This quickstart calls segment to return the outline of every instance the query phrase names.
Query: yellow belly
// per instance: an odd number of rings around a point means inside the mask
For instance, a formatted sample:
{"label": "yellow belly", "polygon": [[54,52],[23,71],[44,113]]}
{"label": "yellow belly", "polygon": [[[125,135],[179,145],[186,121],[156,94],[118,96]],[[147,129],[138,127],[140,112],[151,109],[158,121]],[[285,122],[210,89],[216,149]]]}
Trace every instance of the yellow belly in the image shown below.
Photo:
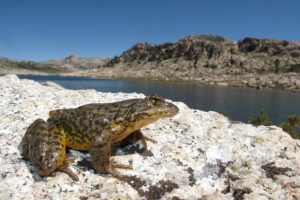
{"label": "yellow belly", "polygon": [[67,136],[66,141],[66,143],[67,147],[72,149],[77,150],[88,151],[91,147],[91,141],[90,141],[86,138],[83,139],[75,136],[74,135],[72,136]]}

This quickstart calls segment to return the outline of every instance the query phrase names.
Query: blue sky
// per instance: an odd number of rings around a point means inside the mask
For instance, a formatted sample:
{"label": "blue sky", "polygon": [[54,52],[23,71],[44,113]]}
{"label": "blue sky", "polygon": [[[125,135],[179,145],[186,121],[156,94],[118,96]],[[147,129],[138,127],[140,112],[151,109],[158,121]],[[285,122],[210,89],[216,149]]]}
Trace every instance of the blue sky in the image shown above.
{"label": "blue sky", "polygon": [[193,34],[208,34],[221,35],[233,40],[237,40],[247,37],[270,38],[300,41],[300,0],[294,0],[186,0],[85,0],[18,0],[1,0],[0,5],[0,56],[11,58],[40,61],[64,57],[73,53],[83,57],[108,56],[118,55],[136,43],[141,42],[159,43],[168,42],[174,42],[180,38]]}

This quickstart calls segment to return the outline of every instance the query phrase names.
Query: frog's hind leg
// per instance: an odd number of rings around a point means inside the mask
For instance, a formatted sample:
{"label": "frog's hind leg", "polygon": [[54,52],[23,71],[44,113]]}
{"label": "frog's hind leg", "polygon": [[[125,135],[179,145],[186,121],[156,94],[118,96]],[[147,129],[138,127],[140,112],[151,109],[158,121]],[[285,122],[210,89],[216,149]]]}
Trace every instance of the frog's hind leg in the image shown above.
{"label": "frog's hind leg", "polygon": [[146,141],[152,142],[155,143],[157,142],[151,138],[148,137],[144,135],[141,131],[142,130],[138,130],[136,131],[135,131],[129,135],[126,139],[127,139],[131,142],[130,143],[134,144],[136,141],[140,140],[142,142],[143,146],[143,147],[142,151],[146,151],[147,149],[147,145]]}
{"label": "frog's hind leg", "polygon": [[114,177],[120,179],[124,177],[113,169],[118,168],[127,169],[131,169],[133,168],[129,165],[119,164],[113,161],[115,157],[111,157],[111,133],[107,130],[103,130],[101,134],[96,136],[94,139],[94,141],[90,150],[90,155],[92,164],[96,171],[100,173],[110,174]]}
{"label": "frog's hind leg", "polygon": [[[47,122],[41,119],[37,119],[32,125],[30,125],[23,139],[21,144],[23,151],[25,157],[29,158],[35,168],[40,176],[48,176],[52,174],[55,170],[67,171],[64,162],[66,158],[66,141],[64,132],[61,126],[55,125],[58,124],[50,120]],[[73,178],[71,173],[67,173]]]}
{"label": "frog's hind leg", "polygon": [[28,127],[26,132],[22,139],[20,146],[22,151],[22,154],[26,160],[30,160],[31,158],[30,153],[30,149],[32,152],[32,145],[38,140],[32,140],[33,138],[38,137],[39,137],[39,132],[43,132],[47,129],[48,129],[47,123],[42,119],[37,119]]}

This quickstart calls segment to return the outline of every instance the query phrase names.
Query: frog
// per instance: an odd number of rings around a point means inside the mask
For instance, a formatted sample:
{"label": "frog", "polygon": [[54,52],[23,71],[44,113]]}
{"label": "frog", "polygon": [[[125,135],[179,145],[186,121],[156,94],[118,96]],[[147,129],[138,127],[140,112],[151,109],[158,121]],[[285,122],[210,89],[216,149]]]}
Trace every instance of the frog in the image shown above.
{"label": "frog", "polygon": [[156,95],[151,95],[144,98],[129,99],[110,103],[95,103],[83,105],[76,108],[67,108],[52,110],[49,113],[49,117],[46,121],[40,118],[35,120],[27,129],[22,139],[21,144],[22,153],[25,159],[29,160],[40,176],[45,177],[53,175],[58,171],[66,173],[75,181],[79,180],[78,176],[68,167],[73,160],[67,157],[66,152],[66,148],[89,152],[92,166],[99,174],[109,174],[113,177],[120,179],[124,177],[116,170],[117,168],[126,169],[133,169],[131,165],[120,164],[114,161],[115,156],[112,156],[112,147],[122,141],[127,140],[132,142],[141,141],[143,146],[143,150],[147,150],[147,141],[156,142],[151,138],[146,136],[142,133],[141,129],[148,125],[153,123],[160,119],[170,118],[176,115],[180,111],[177,106],[161,97]]}

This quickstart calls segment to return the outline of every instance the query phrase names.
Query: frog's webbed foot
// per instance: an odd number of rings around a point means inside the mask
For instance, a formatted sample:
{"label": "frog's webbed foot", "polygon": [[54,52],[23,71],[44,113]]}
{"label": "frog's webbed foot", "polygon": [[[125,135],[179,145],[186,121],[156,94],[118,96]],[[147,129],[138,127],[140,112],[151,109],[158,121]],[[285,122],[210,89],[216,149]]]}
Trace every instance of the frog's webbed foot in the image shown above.
{"label": "frog's webbed foot", "polygon": [[132,170],[133,169],[131,165],[120,164],[115,162],[114,163],[114,158],[116,157],[112,156],[110,158],[109,170],[108,168],[109,174],[110,174],[114,177],[120,179],[120,180],[124,179],[125,176],[122,175],[115,170],[114,170],[115,168],[126,169]]}
{"label": "frog's webbed foot", "polygon": [[79,179],[77,175],[69,168],[69,164],[72,162],[74,162],[74,159],[72,158],[66,158],[61,166],[59,167],[58,168],[59,171],[66,173],[75,181],[78,181]]}
{"label": "frog's webbed foot", "polygon": [[147,146],[147,142],[145,141],[153,142],[151,143],[155,143],[157,142],[153,139],[144,135],[141,131],[142,130],[138,130],[132,133],[131,134],[128,138],[131,143],[134,143],[139,140],[141,141],[143,145],[142,152],[144,152],[148,150]]}

